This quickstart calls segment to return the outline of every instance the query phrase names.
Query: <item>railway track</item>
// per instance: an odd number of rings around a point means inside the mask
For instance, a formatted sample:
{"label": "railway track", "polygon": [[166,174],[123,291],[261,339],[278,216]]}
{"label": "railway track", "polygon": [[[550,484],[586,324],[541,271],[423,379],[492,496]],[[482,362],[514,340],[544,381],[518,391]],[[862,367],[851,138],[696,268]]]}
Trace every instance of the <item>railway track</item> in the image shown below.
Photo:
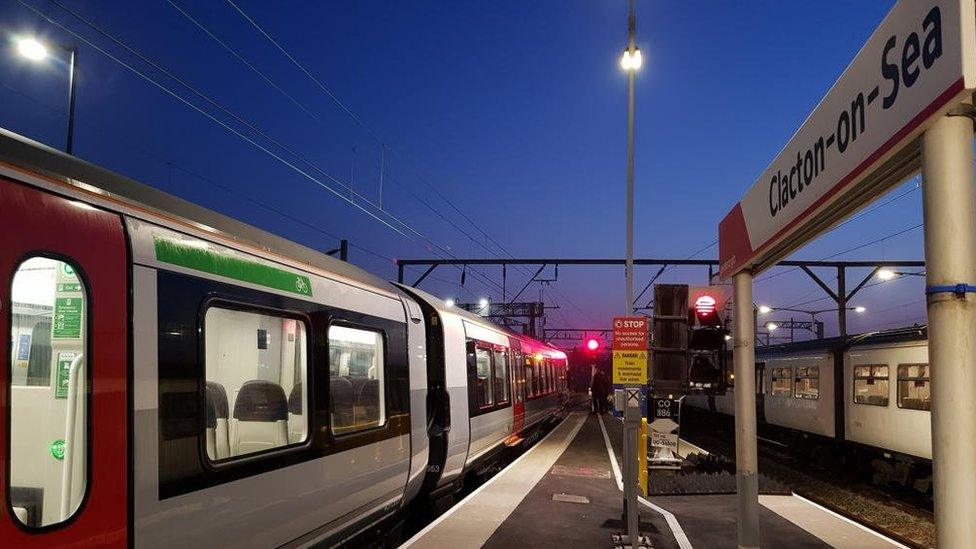
{"label": "railway track", "polygon": [[[916,502],[904,500],[868,484],[856,482],[839,475],[820,469],[779,443],[759,441],[759,469],[765,475],[789,487],[794,493],[846,518],[891,538],[908,547],[919,548],[935,547],[935,530],[933,513]],[[682,437],[708,451],[734,460],[734,449],[729,432],[713,434],[696,431],[682,432]]]}

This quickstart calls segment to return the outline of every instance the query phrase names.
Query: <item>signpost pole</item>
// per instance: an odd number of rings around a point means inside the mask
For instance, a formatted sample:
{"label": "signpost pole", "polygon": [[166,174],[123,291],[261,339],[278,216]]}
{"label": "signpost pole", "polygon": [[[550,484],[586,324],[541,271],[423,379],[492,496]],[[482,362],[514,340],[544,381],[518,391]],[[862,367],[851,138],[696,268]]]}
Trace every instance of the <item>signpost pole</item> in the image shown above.
{"label": "signpost pole", "polygon": [[932,402],[932,433],[935,521],[938,546],[952,548],[970,547],[976,537],[976,497],[976,406],[972,395],[976,392],[976,289],[976,221],[973,160],[973,120],[965,116],[942,117],[923,135],[923,199],[927,295],[928,336]]}
{"label": "signpost pole", "polygon": [[625,483],[627,507],[627,530],[631,548],[636,549],[641,547],[640,542],[638,506],[638,487],[637,458],[636,451],[638,447],[637,436],[641,418],[640,396],[641,392],[639,387],[627,387],[627,404],[625,410],[625,444],[629,451],[625,456],[625,460],[629,463],[628,472]]}
{"label": "signpost pole", "polygon": [[639,528],[638,497],[638,467],[637,463],[638,431],[642,416],[641,402],[643,393],[642,388],[647,382],[648,326],[648,318],[628,316],[614,318],[612,351],[613,355],[613,383],[624,387],[623,414],[624,418],[623,441],[623,518],[628,538],[628,545],[635,549],[641,547]]}
{"label": "signpost pole", "polygon": [[734,403],[735,411],[736,483],[737,489],[737,539],[739,548],[756,548],[760,547],[756,424],[755,333],[755,319],[753,303],[753,276],[750,270],[742,270],[734,276],[734,305],[735,309],[733,335],[734,350],[733,355],[735,383]]}

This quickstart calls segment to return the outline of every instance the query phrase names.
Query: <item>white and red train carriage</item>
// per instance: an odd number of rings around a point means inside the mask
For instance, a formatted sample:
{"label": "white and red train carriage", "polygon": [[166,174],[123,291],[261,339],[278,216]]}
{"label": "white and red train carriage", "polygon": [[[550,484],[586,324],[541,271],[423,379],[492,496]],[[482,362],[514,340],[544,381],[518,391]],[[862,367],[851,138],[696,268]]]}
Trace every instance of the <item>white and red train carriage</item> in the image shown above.
{"label": "white and red train carriage", "polygon": [[0,543],[5,546],[290,547],[340,544],[402,517],[408,508],[452,495],[468,473],[481,471],[506,448],[519,443],[562,415],[567,389],[566,356],[554,348],[507,331],[418,290],[398,287],[341,261],[153,189],[8,132],[0,131],[0,326],[9,344],[0,361],[0,502]]}

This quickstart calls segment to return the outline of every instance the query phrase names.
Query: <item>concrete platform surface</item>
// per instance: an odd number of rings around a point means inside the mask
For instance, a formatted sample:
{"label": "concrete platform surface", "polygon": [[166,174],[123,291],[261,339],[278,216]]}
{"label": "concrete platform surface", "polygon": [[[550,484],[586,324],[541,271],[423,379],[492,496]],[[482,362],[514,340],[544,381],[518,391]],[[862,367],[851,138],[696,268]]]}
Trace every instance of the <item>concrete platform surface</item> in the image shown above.
{"label": "concrete platform surface", "polygon": [[[621,501],[620,458],[621,422],[611,417],[576,412],[517,460],[401,546],[410,548],[527,547],[533,549],[552,548],[611,547],[611,535],[619,531]],[[648,535],[657,549],[736,548],[736,496],[732,495],[689,495],[640,499],[642,533]],[[760,523],[763,546],[809,548],[833,547],[877,549],[903,546],[797,496],[761,496]]]}

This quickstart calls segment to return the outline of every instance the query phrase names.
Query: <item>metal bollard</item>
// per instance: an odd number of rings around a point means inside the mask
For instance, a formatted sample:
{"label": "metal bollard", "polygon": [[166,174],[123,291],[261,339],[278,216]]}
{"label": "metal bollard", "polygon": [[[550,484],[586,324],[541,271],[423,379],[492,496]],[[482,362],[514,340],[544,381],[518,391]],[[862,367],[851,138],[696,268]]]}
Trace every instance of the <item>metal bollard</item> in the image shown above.
{"label": "metal bollard", "polygon": [[641,490],[645,498],[648,494],[648,461],[647,457],[648,441],[648,423],[647,418],[642,418],[638,438],[638,454],[637,458],[638,472],[638,478]]}

